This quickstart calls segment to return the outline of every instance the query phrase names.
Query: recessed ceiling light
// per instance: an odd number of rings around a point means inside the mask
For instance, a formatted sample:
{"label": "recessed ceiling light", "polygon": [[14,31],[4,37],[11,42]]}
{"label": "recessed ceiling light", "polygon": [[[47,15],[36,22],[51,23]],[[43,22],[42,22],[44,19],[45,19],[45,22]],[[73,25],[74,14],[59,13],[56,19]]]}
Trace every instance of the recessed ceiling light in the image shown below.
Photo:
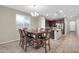
{"label": "recessed ceiling light", "polygon": [[64,10],[59,10],[60,13],[64,12],[62,11]]}

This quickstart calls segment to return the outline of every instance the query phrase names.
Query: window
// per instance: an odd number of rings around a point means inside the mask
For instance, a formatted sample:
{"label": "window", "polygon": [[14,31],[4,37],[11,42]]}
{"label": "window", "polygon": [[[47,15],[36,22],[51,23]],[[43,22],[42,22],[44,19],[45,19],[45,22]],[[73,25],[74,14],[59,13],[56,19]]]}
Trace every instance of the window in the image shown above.
{"label": "window", "polygon": [[31,23],[31,20],[30,16],[27,16],[16,14],[16,27],[17,29],[25,27],[30,27]]}

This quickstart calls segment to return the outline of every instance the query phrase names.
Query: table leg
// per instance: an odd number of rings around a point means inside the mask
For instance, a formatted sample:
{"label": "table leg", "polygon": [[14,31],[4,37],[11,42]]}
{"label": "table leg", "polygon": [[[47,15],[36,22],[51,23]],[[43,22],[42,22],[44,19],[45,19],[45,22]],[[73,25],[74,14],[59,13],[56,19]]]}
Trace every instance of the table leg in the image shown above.
{"label": "table leg", "polygon": [[46,39],[45,42],[45,53],[47,53],[46,43]]}

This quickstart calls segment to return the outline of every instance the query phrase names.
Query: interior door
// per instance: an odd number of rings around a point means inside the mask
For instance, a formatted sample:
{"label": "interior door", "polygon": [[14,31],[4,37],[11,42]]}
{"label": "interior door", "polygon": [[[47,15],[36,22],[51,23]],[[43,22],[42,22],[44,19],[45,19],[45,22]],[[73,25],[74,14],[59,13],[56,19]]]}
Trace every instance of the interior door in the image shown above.
{"label": "interior door", "polygon": [[70,21],[70,31],[76,31],[76,28],[75,21]]}

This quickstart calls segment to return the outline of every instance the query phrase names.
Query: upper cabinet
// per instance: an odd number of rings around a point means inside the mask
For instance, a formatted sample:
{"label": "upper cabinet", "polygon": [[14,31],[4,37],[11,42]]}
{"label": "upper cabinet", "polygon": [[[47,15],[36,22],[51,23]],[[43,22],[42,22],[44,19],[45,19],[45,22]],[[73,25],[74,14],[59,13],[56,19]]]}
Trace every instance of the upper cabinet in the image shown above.
{"label": "upper cabinet", "polygon": [[50,20],[46,19],[45,24],[46,27],[56,27],[57,26],[56,23],[60,23],[58,24],[64,23],[64,18],[60,19],[58,19]]}

